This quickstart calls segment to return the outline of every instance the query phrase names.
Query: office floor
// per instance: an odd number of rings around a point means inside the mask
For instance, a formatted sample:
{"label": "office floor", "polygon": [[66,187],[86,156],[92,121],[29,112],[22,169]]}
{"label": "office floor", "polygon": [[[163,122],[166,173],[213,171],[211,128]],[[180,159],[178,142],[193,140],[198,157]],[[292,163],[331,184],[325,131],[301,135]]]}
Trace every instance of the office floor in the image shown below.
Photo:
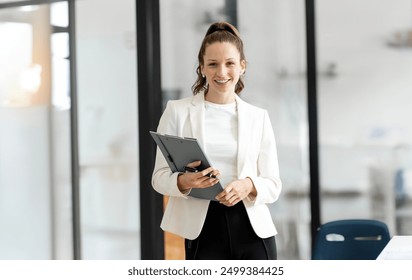
{"label": "office floor", "polygon": [[168,260],[183,260],[185,259],[184,248],[184,242],[183,238],[180,237],[170,233],[165,233],[165,259]]}

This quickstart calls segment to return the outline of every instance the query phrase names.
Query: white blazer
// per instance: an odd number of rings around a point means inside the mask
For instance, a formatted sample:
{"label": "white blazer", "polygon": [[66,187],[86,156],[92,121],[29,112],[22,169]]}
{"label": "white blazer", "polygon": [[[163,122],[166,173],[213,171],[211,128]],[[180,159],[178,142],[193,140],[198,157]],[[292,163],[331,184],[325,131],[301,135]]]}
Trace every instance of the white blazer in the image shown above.
{"label": "white blazer", "polygon": [[[279,175],[279,171],[275,138],[267,111],[249,104],[236,95],[238,114],[238,154],[237,165],[238,179],[251,178],[257,191],[257,197],[252,201],[246,198],[243,201],[252,226],[256,234],[262,238],[273,236],[277,233],[267,204],[275,202],[278,198],[281,191],[282,185]],[[161,224],[161,229],[176,234],[184,238],[192,240],[199,236],[205,220],[210,201],[191,197],[183,194],[179,190],[177,184],[178,173],[172,173],[167,163],[159,149],[157,149],[155,165],[152,180],[152,187],[161,194],[169,196],[169,200]],[[178,100],[169,101],[159,123],[157,131],[160,133],[188,137],[197,138],[202,148],[204,148],[204,134],[205,113],[204,94],[200,93],[191,97]]]}

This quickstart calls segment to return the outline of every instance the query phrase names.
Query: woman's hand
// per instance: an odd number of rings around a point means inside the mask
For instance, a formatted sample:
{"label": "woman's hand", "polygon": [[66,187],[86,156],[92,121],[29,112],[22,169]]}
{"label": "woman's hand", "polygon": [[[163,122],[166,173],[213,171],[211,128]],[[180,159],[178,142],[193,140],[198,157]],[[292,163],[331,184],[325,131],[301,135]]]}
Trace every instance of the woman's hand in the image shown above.
{"label": "woman's hand", "polygon": [[[185,192],[193,188],[205,188],[210,187],[216,184],[219,180],[218,176],[220,175],[219,171],[213,168],[212,166],[201,171],[195,172],[188,172],[182,173],[178,176],[177,183],[178,187],[181,192]],[[187,168],[188,167],[195,169],[201,164],[201,161],[196,161],[191,163],[187,164]]]}
{"label": "woman's hand", "polygon": [[252,181],[248,176],[247,178],[233,181],[227,185],[223,191],[216,196],[216,198],[218,201],[226,206],[233,206],[245,198],[250,195],[256,196],[256,190]]}

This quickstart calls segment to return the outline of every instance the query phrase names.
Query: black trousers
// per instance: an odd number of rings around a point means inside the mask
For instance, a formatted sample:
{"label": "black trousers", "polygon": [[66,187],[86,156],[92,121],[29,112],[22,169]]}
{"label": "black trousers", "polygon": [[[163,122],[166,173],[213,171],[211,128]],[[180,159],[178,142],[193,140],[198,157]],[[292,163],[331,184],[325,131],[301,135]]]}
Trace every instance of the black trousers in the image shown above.
{"label": "black trousers", "polygon": [[185,246],[186,260],[235,260],[239,259],[252,260],[276,260],[277,257],[275,237],[261,238],[256,235],[250,223],[244,204],[241,202],[232,207],[228,207],[221,204],[219,202],[211,201],[203,228],[198,238],[194,240],[185,239]]}

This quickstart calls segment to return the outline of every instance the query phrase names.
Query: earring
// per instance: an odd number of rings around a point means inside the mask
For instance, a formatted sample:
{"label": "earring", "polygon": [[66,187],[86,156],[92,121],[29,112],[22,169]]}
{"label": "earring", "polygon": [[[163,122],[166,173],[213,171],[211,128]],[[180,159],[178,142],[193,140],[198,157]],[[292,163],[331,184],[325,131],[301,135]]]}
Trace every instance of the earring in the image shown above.
{"label": "earring", "polygon": [[205,76],[202,72],[202,78],[205,78]]}

